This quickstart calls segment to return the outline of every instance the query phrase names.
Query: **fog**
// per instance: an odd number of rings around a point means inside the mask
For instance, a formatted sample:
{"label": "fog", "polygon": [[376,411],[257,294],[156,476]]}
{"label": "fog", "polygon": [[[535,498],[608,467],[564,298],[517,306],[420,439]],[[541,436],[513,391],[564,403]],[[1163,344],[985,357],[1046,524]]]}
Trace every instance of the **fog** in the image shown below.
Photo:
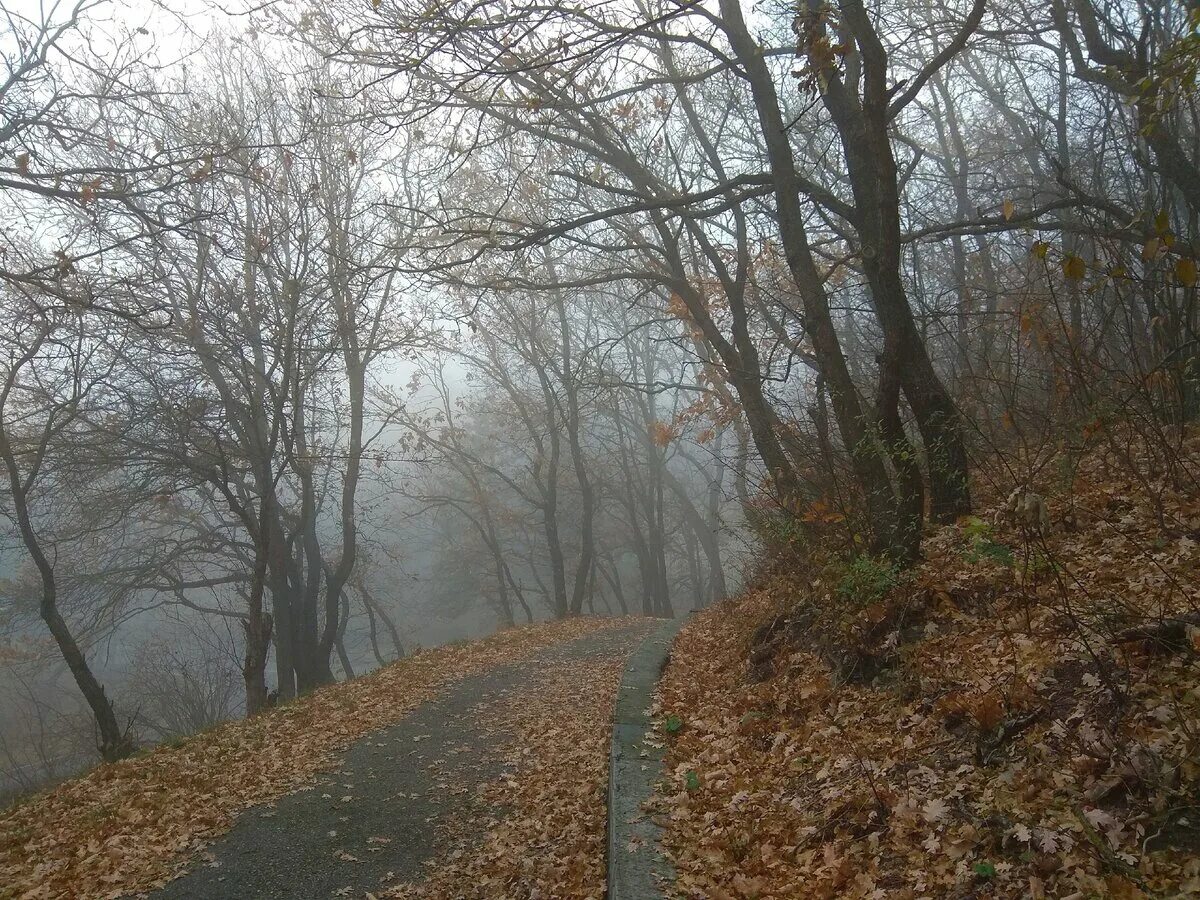
{"label": "fog", "polygon": [[[6,113],[44,108],[43,116],[8,136],[9,162],[31,189],[12,191],[20,226],[6,238],[4,301],[14,331],[8,345],[5,440],[10,451],[0,605],[0,791],[25,792],[128,749],[179,738],[427,648],[561,615],[681,614],[735,589],[750,542],[735,495],[759,470],[743,444],[739,460],[705,408],[704,361],[668,321],[632,328],[642,305],[605,286],[572,287],[577,262],[549,251],[526,262],[562,287],[500,290],[429,275],[443,249],[423,221],[430,172],[442,166],[430,135],[363,117],[386,100],[368,80],[299,43],[281,11],[249,18],[203,7],[11,5],[5,50],[11,65],[42,51],[54,62],[9,85]],[[71,166],[103,173],[66,187],[47,173]],[[441,168],[441,189],[474,176]]]}
{"label": "fog", "polygon": [[1182,4],[895,4],[646,3],[550,4],[335,0],[317,5],[4,1],[0,32],[0,189],[6,211],[0,242],[0,791],[25,792],[83,767],[272,707],[426,648],[548,619],[587,615],[679,616],[734,593],[784,545],[812,545],[831,558],[918,559],[926,524],[949,524],[972,510],[967,458],[981,447],[1016,446],[1030,474],[1066,431],[1055,422],[1107,409],[1169,396],[1176,422],[1197,410],[1194,246],[1177,238],[1200,211],[1194,128],[1195,21]]}

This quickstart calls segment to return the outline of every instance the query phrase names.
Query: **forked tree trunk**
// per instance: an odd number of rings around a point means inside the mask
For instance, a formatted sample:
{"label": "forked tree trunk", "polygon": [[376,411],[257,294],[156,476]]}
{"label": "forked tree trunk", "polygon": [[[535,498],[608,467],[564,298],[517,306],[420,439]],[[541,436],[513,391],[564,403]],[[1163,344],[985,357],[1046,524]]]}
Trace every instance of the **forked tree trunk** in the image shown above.
{"label": "forked tree trunk", "polygon": [[[738,0],[720,0],[720,11],[732,50],[745,71],[763,136],[774,183],[779,230],[788,266],[803,303],[807,334],[812,344],[817,366],[828,387],[835,417],[842,440],[849,453],[855,477],[864,496],[868,521],[872,525],[871,546],[876,552],[891,552],[899,529],[896,501],[877,440],[873,438],[834,327],[827,296],[808,241],[800,199],[801,186],[773,78],[760,49],[749,34]],[[746,410],[752,428],[751,409]]]}
{"label": "forked tree trunk", "polygon": [[[889,132],[892,92],[887,85],[887,54],[860,0],[843,0],[841,7],[862,62],[863,88],[861,99],[834,73],[827,73],[827,85],[821,96],[839,133],[855,203],[856,221],[863,267],[876,315],[891,353],[898,355],[900,384],[914,416],[926,450],[930,483],[930,514],[936,521],[947,522],[970,511],[968,464],[958,409],[934,368],[925,343],[914,320],[901,275],[901,242],[899,180]],[[809,27],[823,34],[822,9],[814,0],[808,0]],[[900,516],[911,506],[911,493],[901,479]]]}

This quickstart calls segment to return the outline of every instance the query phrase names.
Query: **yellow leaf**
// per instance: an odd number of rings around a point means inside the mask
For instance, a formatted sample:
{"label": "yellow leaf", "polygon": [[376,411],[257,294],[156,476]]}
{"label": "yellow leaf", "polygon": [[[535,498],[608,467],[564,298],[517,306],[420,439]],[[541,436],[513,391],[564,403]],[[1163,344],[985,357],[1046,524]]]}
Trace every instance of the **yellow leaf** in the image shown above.
{"label": "yellow leaf", "polygon": [[1080,280],[1086,275],[1086,267],[1082,258],[1073,254],[1069,254],[1063,258],[1062,266],[1063,272],[1065,277],[1071,280]]}
{"label": "yellow leaf", "polygon": [[1049,246],[1046,242],[1038,240],[1034,243],[1030,251],[1039,259],[1045,259],[1048,252]]}
{"label": "yellow leaf", "polygon": [[1160,246],[1160,242],[1158,238],[1149,238],[1146,242],[1143,248],[1142,259],[1148,262],[1154,260],[1158,254]]}
{"label": "yellow leaf", "polygon": [[1170,226],[1170,220],[1169,213],[1164,209],[1157,214],[1154,221],[1155,228],[1160,233],[1166,232]]}
{"label": "yellow leaf", "polygon": [[1175,268],[1176,279],[1183,285],[1187,287],[1191,287],[1195,285],[1197,281],[1197,266],[1194,259],[1187,257],[1182,257],[1177,262]]}
{"label": "yellow leaf", "polygon": [[1014,202],[1010,199],[1006,198],[1003,202],[1002,207],[1002,213],[1005,220],[1010,221],[1015,211],[1015,207]]}

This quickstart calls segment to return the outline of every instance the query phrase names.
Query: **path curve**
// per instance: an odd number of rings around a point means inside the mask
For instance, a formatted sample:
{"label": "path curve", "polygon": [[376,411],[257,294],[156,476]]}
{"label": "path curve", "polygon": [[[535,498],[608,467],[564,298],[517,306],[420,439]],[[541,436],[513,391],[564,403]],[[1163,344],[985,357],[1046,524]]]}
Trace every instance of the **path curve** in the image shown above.
{"label": "path curve", "polygon": [[639,643],[647,628],[638,625],[598,632],[541,651],[524,660],[458,681],[394,726],[369,734],[352,746],[337,770],[321,774],[315,783],[269,804],[246,809],[230,831],[212,843],[184,875],[146,896],[158,900],[316,900],[327,897],[363,897],[382,894],[392,883],[419,880],[425,863],[452,852],[451,840],[464,852],[503,812],[489,809],[478,799],[480,789],[503,772],[502,736],[479,725],[485,711],[520,690],[528,674],[584,659],[624,655]]}

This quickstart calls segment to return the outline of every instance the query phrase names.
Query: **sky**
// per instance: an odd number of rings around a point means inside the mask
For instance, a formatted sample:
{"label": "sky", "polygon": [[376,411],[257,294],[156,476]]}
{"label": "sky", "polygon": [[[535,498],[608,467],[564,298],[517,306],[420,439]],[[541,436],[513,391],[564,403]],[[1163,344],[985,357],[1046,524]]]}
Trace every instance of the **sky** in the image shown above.
{"label": "sky", "polygon": [[[0,0],[0,9],[6,19],[10,17],[36,23],[45,22],[59,23],[68,19],[75,8],[80,5],[88,12],[81,18],[92,23],[92,32],[114,37],[119,34],[132,34],[140,52],[154,55],[157,62],[168,63],[178,59],[202,41],[215,25],[226,23],[235,28],[239,22],[244,28],[247,20],[244,16],[233,14],[244,5],[238,0],[227,3],[210,2],[206,0]],[[9,24],[5,21],[0,30],[7,31]]]}

